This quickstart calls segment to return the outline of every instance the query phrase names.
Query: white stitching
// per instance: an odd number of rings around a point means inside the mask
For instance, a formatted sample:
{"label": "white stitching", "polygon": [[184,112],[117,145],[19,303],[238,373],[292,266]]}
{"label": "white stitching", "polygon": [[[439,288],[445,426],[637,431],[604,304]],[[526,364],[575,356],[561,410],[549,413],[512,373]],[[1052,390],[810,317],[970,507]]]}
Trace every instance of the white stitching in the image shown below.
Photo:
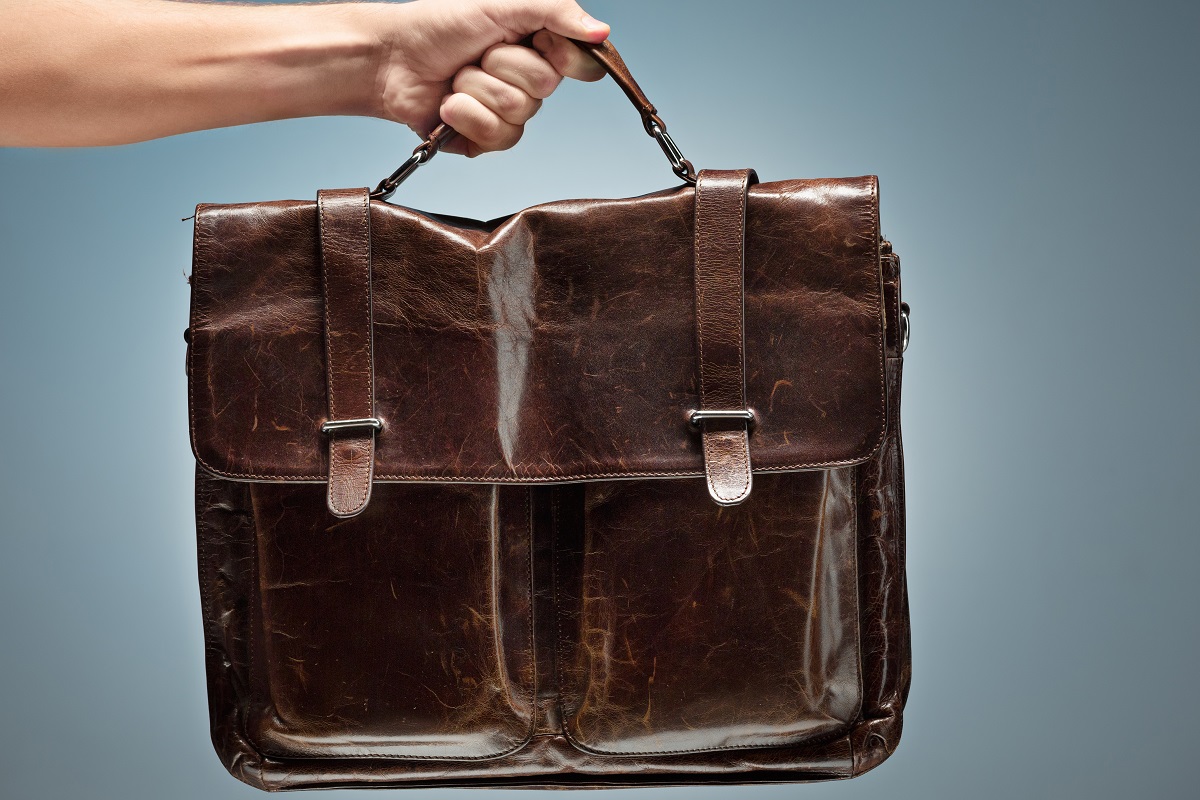
{"label": "white stitching", "polygon": [[330,332],[331,325],[330,318],[330,313],[328,269],[325,244],[326,240],[325,223],[325,192],[319,192],[317,205],[320,241],[319,243],[322,262],[322,278],[325,295],[324,300],[324,313],[325,329],[324,333],[326,366],[327,388],[331,419],[338,419],[335,408],[334,380],[332,362]]}

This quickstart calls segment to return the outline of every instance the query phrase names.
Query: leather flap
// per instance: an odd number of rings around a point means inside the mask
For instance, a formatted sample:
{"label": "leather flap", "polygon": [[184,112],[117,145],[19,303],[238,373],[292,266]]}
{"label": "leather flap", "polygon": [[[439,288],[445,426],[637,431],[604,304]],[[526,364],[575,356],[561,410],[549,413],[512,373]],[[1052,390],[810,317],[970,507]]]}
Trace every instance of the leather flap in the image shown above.
{"label": "leather flap", "polygon": [[[699,401],[694,298],[694,189],[683,187],[632,199],[566,201],[544,204],[489,223],[425,214],[378,201],[370,206],[376,411],[386,427],[377,436],[376,480],[531,482],[705,474],[700,438],[687,421]],[[747,402],[759,419],[749,440],[755,473],[856,464],[877,449],[885,428],[884,337],[876,178],[868,177],[763,183],[750,188],[746,216],[745,357]],[[325,481],[329,448],[320,427],[327,418],[322,281],[315,201],[285,201],[242,205],[201,205],[196,212],[188,368],[192,445],[199,463],[215,475],[246,480]]]}

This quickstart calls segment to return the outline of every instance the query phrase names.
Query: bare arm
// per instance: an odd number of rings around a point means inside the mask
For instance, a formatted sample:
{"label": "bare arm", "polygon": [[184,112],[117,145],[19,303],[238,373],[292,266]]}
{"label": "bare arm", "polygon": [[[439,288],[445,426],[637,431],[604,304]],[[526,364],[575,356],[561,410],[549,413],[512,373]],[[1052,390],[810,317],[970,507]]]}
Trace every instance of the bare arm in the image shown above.
{"label": "bare arm", "polygon": [[[0,146],[83,146],[127,143],[190,131],[285,118],[324,115],[371,115],[403,123],[424,135],[441,118],[463,134],[449,149],[471,154],[510,147],[520,138],[524,125],[564,76],[593,81],[603,75],[596,64],[562,37],[603,41],[609,28],[587,16],[572,0],[422,0],[401,4],[350,3],[289,6],[249,6],[151,0],[0,0]],[[533,50],[514,44],[538,30]]]}

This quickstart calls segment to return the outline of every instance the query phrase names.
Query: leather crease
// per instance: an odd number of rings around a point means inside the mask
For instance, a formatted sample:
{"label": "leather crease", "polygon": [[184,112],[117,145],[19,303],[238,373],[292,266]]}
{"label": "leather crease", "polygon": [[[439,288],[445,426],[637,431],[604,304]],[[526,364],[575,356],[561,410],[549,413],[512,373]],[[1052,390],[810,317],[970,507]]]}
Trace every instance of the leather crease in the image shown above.
{"label": "leather crease", "polygon": [[493,251],[488,278],[488,294],[495,326],[496,374],[496,430],[505,464],[510,468],[516,467],[515,455],[519,440],[523,400],[529,375],[529,362],[535,316],[534,292],[535,284],[534,247],[527,230],[522,226],[513,226],[508,238]]}

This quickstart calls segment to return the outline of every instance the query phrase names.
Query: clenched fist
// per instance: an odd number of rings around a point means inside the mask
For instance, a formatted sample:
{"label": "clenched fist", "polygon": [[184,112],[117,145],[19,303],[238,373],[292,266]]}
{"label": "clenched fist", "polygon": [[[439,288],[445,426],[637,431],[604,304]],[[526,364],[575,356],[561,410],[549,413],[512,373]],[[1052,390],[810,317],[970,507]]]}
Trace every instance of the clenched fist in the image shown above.
{"label": "clenched fist", "polygon": [[600,43],[608,36],[608,26],[591,18],[572,0],[420,0],[399,4],[353,3],[275,6],[232,6],[152,0],[43,0],[30,4],[0,3],[0,146],[75,146],[119,144],[190,131],[283,118],[336,114],[370,115],[404,123],[424,137],[441,119],[461,134],[445,149],[470,155],[511,147],[519,140],[528,121],[564,77],[595,81],[604,74],[599,66],[565,37]]}
{"label": "clenched fist", "polygon": [[[424,137],[441,119],[460,133],[461,138],[448,145],[446,149],[470,155],[512,147],[521,137],[524,125],[565,77],[591,81],[603,77],[603,69],[564,37],[597,42],[605,40],[609,27],[589,17],[573,0],[418,0],[401,8],[409,14],[408,23],[393,29],[393,36],[385,40],[386,52],[381,64],[379,116],[406,123]],[[532,49],[516,43],[533,34]]]}

